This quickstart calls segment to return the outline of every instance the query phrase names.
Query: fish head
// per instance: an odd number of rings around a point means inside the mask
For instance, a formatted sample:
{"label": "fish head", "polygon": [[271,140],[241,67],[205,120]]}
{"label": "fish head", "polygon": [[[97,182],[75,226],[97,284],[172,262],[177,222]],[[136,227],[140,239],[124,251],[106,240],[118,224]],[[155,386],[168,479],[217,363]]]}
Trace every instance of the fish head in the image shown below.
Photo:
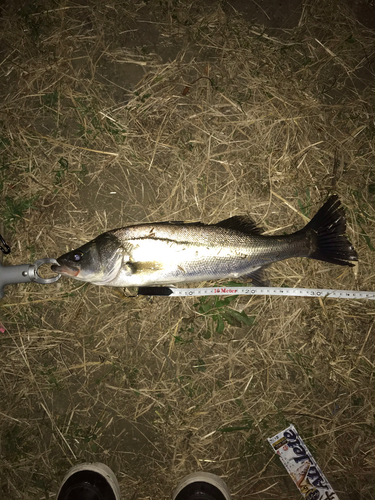
{"label": "fish head", "polygon": [[123,259],[123,255],[121,251],[120,243],[116,237],[110,233],[104,233],[93,240],[74,250],[63,255],[57,259],[58,265],[51,265],[52,271],[81,281],[88,282],[100,285],[107,285],[115,279],[120,270]]}

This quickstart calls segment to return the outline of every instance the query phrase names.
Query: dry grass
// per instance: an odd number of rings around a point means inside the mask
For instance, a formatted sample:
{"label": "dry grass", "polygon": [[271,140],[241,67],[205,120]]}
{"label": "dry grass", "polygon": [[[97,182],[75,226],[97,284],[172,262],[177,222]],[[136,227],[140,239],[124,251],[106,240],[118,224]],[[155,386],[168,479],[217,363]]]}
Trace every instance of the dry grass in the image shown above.
{"label": "dry grass", "polygon": [[[5,263],[16,264],[57,256],[108,229],[142,221],[173,220],[217,221],[236,214],[250,214],[271,234],[300,228],[332,191],[338,193],[348,213],[348,233],[360,256],[358,273],[317,262],[296,259],[272,266],[271,278],[274,285],[374,289],[374,105],[373,66],[375,37],[332,1],[306,6],[297,29],[268,32],[259,26],[250,26],[228,9],[185,2],[147,2],[147,6],[130,2],[51,3],[46,1],[3,12],[2,31],[0,125],[2,213],[6,237],[13,250]],[[195,299],[125,298],[120,290],[86,286],[63,278],[55,285],[24,285],[8,287],[0,310],[5,332],[1,335],[0,490],[6,499],[53,497],[68,466],[81,461],[103,461],[115,470],[126,498],[167,498],[176,480],[198,468],[223,475],[236,498],[282,499],[301,498],[265,440],[293,421],[341,498],[374,498],[374,349],[373,338],[374,304],[363,302],[270,297],[237,299],[231,306],[255,319],[252,327],[235,328],[227,325],[222,336],[215,332],[215,320],[198,312]]]}

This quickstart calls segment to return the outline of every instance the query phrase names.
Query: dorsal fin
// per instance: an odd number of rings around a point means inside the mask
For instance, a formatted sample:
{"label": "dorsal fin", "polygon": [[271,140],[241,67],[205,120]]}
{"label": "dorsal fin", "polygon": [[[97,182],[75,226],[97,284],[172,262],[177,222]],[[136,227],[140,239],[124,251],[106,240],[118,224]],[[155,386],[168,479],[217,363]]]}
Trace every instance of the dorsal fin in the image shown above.
{"label": "dorsal fin", "polygon": [[225,228],[238,230],[250,234],[261,234],[265,231],[261,228],[250,218],[246,216],[234,216],[224,220],[215,224],[216,226]]}

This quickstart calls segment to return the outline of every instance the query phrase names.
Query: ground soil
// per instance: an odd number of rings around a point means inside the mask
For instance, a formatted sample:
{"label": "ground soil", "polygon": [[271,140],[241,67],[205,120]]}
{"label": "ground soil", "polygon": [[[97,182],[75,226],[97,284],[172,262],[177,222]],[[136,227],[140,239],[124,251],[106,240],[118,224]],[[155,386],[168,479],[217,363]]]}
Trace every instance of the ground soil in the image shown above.
{"label": "ground soil", "polygon": [[[76,443],[75,456],[91,460],[105,460],[119,475],[120,481],[131,493],[133,499],[165,498],[183,472],[203,464],[195,463],[189,452],[193,447],[205,449],[195,432],[208,418],[204,406],[192,409],[188,403],[172,411],[168,398],[157,383],[166,376],[175,383],[173,391],[187,399],[195,389],[199,400],[200,392],[172,356],[172,340],[180,339],[187,358],[191,357],[189,368],[195,373],[202,359],[215,364],[215,348],[224,349],[222,339],[206,345],[189,336],[190,329],[195,327],[195,310],[191,310],[173,326],[175,337],[165,339],[164,318],[174,318],[179,308],[178,303],[170,309],[156,301],[130,298],[120,303],[124,329],[111,338],[107,328],[110,324],[111,304],[103,306],[103,296],[93,294],[85,288],[75,295],[67,309],[52,309],[36,304],[32,312],[23,312],[8,316],[9,323],[20,323],[30,330],[29,341],[45,346],[43,352],[36,350],[34,355],[38,360],[38,374],[47,388],[50,413],[56,416],[56,428],[50,427],[44,401],[38,409],[16,410],[24,395],[18,392],[8,409],[13,419],[6,431],[0,487],[10,498],[27,498],[27,492],[17,493],[16,477],[11,475],[12,463],[18,462],[22,482],[30,470],[27,428],[29,418],[36,421],[45,446],[40,449],[40,465],[48,454],[42,450],[53,449],[46,462],[46,468],[52,465],[56,468],[49,472],[35,470],[28,484],[33,499],[44,490],[47,498],[54,498],[53,491],[67,466],[74,461],[67,448],[52,446],[57,426],[66,429],[67,442]],[[63,251],[75,244],[73,235],[68,243],[63,229],[69,219],[77,230],[76,239],[93,237],[100,231],[123,225],[151,220],[163,186],[153,179],[148,182],[141,181],[131,163],[136,157],[120,164],[109,155],[96,171],[96,165],[78,165],[83,180],[71,186],[72,195],[55,200],[53,193],[46,192],[40,212],[40,223],[29,236],[31,243],[48,220],[56,228],[55,245]],[[137,5],[137,17],[117,20],[126,29],[113,33],[114,45],[134,52],[142,49],[142,55],[166,64],[172,61],[188,46],[184,61],[210,60],[214,50],[208,46],[198,54],[192,42],[181,37],[166,41],[158,28],[158,22],[167,23],[168,2],[160,2],[160,12],[154,7],[151,12],[147,1]],[[216,11],[219,3],[226,16],[240,15],[248,24],[262,30],[269,36],[287,37],[288,30],[297,27],[307,3],[301,0],[217,1],[207,0],[198,3]],[[144,65],[99,57],[94,66],[76,51],[74,64],[82,79],[93,79],[107,91],[112,103],[124,107],[145,77]],[[251,498],[246,482],[251,459],[257,464],[258,472],[252,469],[252,479],[266,467],[266,448],[253,451],[251,425],[247,416],[240,432],[246,435],[246,448],[235,471],[231,475],[231,442],[223,431],[222,445],[227,465],[226,480],[237,493],[235,498],[241,498],[242,492]],[[346,95],[362,91],[372,84],[374,66],[354,71],[344,90],[331,89],[329,96],[330,102],[339,105]],[[58,127],[52,114],[35,122],[35,131],[44,136],[53,136],[62,130],[71,133],[82,124],[72,117],[62,118]],[[366,28],[375,29],[374,5],[366,0],[347,1],[345,5]],[[160,305],[160,318],[155,320],[155,336],[151,339],[139,318],[150,303]],[[296,318],[315,317],[317,325],[326,320],[335,336],[335,319],[330,316],[320,316],[320,310],[300,303]],[[239,333],[234,333],[229,347],[227,369],[231,375],[241,368],[231,365],[232,353],[239,346],[250,353],[255,349],[250,340],[246,347]],[[286,498],[299,498],[283,469],[275,467],[274,478],[281,484]],[[4,17],[27,7],[29,3],[20,1],[0,3]],[[16,82],[11,72],[0,84],[2,95],[5,102]],[[142,380],[155,379],[155,389],[147,393],[149,404],[139,403],[143,391]],[[87,355],[97,370],[82,377],[77,374],[86,362]],[[228,383],[221,371],[212,383],[213,393]],[[184,218],[184,209],[166,206],[165,217],[174,212],[174,218]],[[228,175],[227,166],[218,163],[215,172],[218,180]],[[86,318],[88,327],[80,332],[72,329],[81,316]],[[43,318],[46,335],[40,330],[33,340],[36,318]],[[268,194],[267,178],[258,176],[259,193]],[[196,171],[197,191],[205,189],[203,172]],[[58,170],[59,150],[55,149],[50,159],[54,172]],[[122,405],[112,401],[129,398],[129,413],[124,415]],[[266,492],[269,483],[260,483],[264,489],[256,498],[276,498]],[[57,360],[65,366],[57,378],[54,364]],[[339,400],[342,392],[338,384],[330,398]],[[357,494],[354,485],[344,498],[355,499]],[[200,218],[201,210],[193,207],[188,216]],[[106,307],[106,327],[101,323],[102,307]],[[195,411],[195,424],[187,423],[190,411]],[[93,228],[86,222],[96,217],[101,221]],[[296,381],[306,367],[289,375]],[[191,1],[190,10],[200,12],[201,6]],[[176,455],[184,457],[183,464],[175,467]],[[156,119],[150,126],[161,129],[162,123]],[[160,348],[160,357],[145,356]],[[241,403],[234,394],[232,405],[240,407]],[[18,242],[7,230],[14,249]],[[268,371],[262,382],[267,393]],[[296,311],[292,308],[284,313],[292,318]],[[223,475],[221,465],[210,469]],[[354,321],[355,314],[352,310],[346,321]],[[20,117],[20,125],[27,123],[28,116]],[[153,158],[161,172],[163,163]],[[8,356],[15,355],[10,342]],[[43,394],[45,387],[41,387],[35,398]],[[126,199],[111,193],[126,193]],[[269,310],[270,321],[278,322]],[[21,422],[25,428],[10,426]],[[16,258],[31,257],[25,252]],[[18,352],[22,355],[22,345],[18,344]],[[30,385],[36,382],[30,374]],[[100,447],[95,443],[100,435]],[[188,196],[186,205],[193,203]],[[277,175],[282,176],[282,165]],[[66,407],[71,412],[64,416]],[[276,410],[270,406],[270,414]]]}

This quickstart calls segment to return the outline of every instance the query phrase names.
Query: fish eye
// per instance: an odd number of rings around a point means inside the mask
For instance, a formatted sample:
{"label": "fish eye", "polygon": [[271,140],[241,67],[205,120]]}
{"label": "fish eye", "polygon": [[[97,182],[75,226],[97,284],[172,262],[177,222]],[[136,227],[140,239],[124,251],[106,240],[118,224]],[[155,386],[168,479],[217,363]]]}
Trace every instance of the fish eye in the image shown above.
{"label": "fish eye", "polygon": [[83,256],[83,253],[81,252],[77,252],[73,254],[73,260],[76,262],[80,261]]}

